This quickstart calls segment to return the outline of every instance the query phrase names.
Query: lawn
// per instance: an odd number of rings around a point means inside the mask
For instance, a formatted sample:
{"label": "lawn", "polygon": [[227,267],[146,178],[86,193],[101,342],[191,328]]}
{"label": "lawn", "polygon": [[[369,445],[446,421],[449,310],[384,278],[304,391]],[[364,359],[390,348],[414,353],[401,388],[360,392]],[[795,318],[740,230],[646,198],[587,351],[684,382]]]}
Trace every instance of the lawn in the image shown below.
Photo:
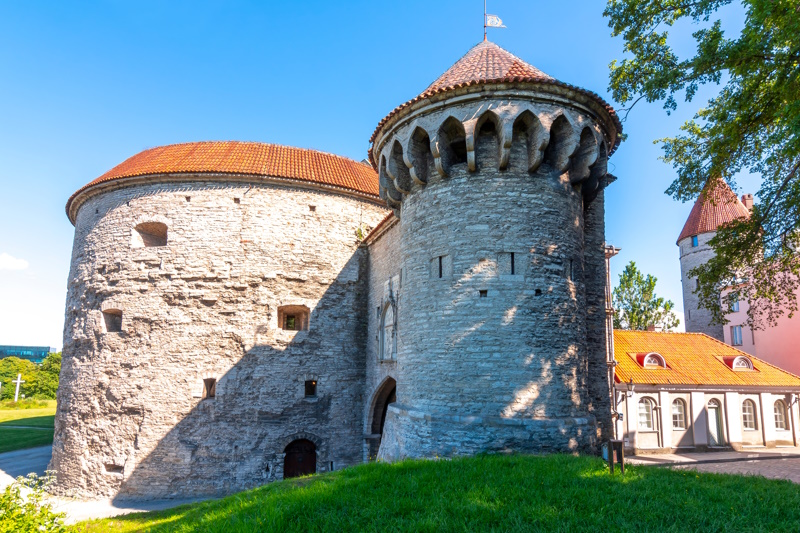
{"label": "lawn", "polygon": [[[56,407],[56,402],[52,400],[43,402],[46,406],[39,406],[35,404],[27,404],[20,402],[19,406],[15,408],[0,406],[0,453],[21,449],[44,445],[52,443],[53,435],[54,418]],[[8,427],[10,426],[27,426],[26,428]]]}
{"label": "lawn", "polygon": [[81,523],[71,529],[78,532],[133,531],[170,532],[329,531],[339,533],[354,531],[695,531],[797,531],[800,520],[800,487],[787,481],[732,475],[707,474],[653,467],[629,467],[624,475],[611,476],[603,462],[595,457],[498,455],[443,461],[409,461],[393,464],[367,464],[328,474],[275,483],[223,499],[184,506],[170,510]]}

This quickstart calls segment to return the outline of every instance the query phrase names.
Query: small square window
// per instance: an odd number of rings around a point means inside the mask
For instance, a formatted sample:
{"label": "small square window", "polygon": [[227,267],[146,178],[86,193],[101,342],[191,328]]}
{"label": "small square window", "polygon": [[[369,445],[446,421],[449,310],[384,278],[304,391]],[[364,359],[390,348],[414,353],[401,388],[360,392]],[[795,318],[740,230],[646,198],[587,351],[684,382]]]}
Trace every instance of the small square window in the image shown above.
{"label": "small square window", "polygon": [[296,330],[298,321],[296,315],[286,315],[284,318],[284,328],[282,329],[289,330]]}
{"label": "small square window", "polygon": [[317,396],[317,380],[305,380],[305,398],[312,398]]}
{"label": "small square window", "polygon": [[484,298],[488,297],[488,290],[479,290],[479,296],[480,298]]}
{"label": "small square window", "polygon": [[314,205],[309,205],[309,211],[312,212],[316,212],[316,206]]}
{"label": "small square window", "polygon": [[207,378],[203,380],[204,387],[203,388],[203,394],[202,398],[207,399],[214,398],[216,391],[216,378]]}
{"label": "small square window", "polygon": [[235,204],[240,204],[240,198],[236,197],[233,200]]}
{"label": "small square window", "polygon": [[103,314],[106,331],[110,333],[122,331],[121,324],[122,326],[122,311],[117,309],[108,309],[102,312]]}
{"label": "small square window", "polygon": [[295,331],[308,330],[309,315],[309,311],[307,307],[302,305],[292,305],[288,306],[282,306],[278,308],[278,323],[281,329],[291,331]]}
{"label": "small square window", "polygon": [[693,247],[697,247],[699,243],[698,242],[698,236],[692,236],[691,241],[691,246]]}

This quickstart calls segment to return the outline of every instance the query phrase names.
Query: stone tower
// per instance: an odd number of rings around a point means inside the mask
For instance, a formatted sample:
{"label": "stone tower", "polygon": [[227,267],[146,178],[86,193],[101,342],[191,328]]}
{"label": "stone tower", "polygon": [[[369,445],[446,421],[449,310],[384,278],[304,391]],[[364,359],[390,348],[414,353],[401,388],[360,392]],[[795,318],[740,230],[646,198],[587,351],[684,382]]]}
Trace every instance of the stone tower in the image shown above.
{"label": "stone tower", "polygon": [[[719,324],[711,324],[711,312],[699,306],[698,296],[694,293],[697,287],[697,278],[690,275],[690,271],[710,260],[715,254],[708,243],[716,234],[716,229],[721,225],[741,217],[749,217],[750,211],[737,197],[723,179],[710,180],[694,205],[676,243],[679,247],[686,332],[704,333],[724,342],[723,326]],[[748,201],[752,201],[751,195]]]}
{"label": "stone tower", "polygon": [[256,486],[296,473],[320,472],[362,462],[362,432],[355,414],[361,410],[364,376],[364,337],[361,317],[365,302],[366,254],[356,234],[376,225],[388,212],[378,198],[377,175],[370,166],[335,155],[276,145],[236,142],[204,142],[157,147],[135,155],[73,194],[66,207],[75,232],[66,306],[63,355],[51,469],[56,470],[58,491],[89,496],[160,497],[219,495]]}
{"label": "stone tower", "polygon": [[594,94],[552,78],[493,43],[485,41],[475,46],[419,96],[397,108],[381,121],[373,135],[370,156],[379,173],[380,194],[401,220],[395,253],[401,264],[397,302],[396,403],[388,406],[379,457],[389,460],[473,453],[486,450],[551,451],[592,450],[600,436],[610,436],[610,410],[605,338],[604,189],[614,178],[607,173],[607,160],[618,144],[622,127],[612,108]]}

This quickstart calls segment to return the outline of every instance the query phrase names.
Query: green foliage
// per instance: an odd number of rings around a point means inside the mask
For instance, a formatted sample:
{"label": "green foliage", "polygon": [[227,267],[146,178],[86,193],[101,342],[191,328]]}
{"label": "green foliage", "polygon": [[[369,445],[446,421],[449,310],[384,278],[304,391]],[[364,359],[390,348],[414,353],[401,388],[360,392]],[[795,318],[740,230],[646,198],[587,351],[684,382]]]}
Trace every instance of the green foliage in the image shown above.
{"label": "green foliage", "polygon": [[20,388],[20,397],[43,399],[56,399],[56,394],[61,364],[61,352],[49,354],[39,366],[28,360],[15,357],[0,358],[0,382],[3,386],[0,390],[0,400],[13,400],[16,386],[11,382],[16,380],[18,374],[22,374],[23,383]]}
{"label": "green foliage", "polygon": [[[749,321],[756,328],[774,323],[786,308],[790,314],[798,308],[795,296],[800,272],[800,258],[797,254],[800,216],[800,2],[791,0],[608,0],[605,12],[614,36],[623,36],[627,58],[610,64],[610,87],[616,100],[627,105],[626,114],[641,98],[649,102],[662,101],[667,113],[677,108],[679,95],[690,103],[702,84],[720,84],[718,94],[697,111],[694,119],[685,123],[677,137],[661,139],[665,161],[673,165],[679,175],[666,192],[676,199],[686,201],[698,197],[710,177],[722,177],[734,187],[733,177],[743,169],[761,175],[763,181],[750,219],[738,221],[722,229],[710,243],[718,256],[689,274],[700,280],[700,305],[712,311],[715,322],[723,323],[726,305],[720,298],[722,289],[739,283],[736,296],[750,302]],[[696,53],[690,58],[680,58],[669,42],[669,29],[679,23],[695,24]],[[727,31],[720,19],[713,19],[720,8],[731,5],[745,10],[745,25],[738,34]]]}
{"label": "green foliage", "polygon": [[614,329],[645,330],[650,326],[660,326],[665,330],[669,330],[678,326],[680,322],[672,311],[674,306],[673,302],[655,295],[656,278],[649,274],[645,277],[636,267],[635,262],[631,261],[620,276],[619,285],[613,290],[613,305],[615,310]]}
{"label": "green foliage", "polygon": [[260,531],[341,532],[360,531],[414,532],[483,531],[659,531],[796,531],[800,518],[800,491],[791,482],[750,476],[707,474],[664,468],[627,466],[625,475],[610,475],[604,462],[596,457],[504,455],[488,455],[437,461],[406,461],[391,464],[371,463],[321,475],[275,483],[229,497],[158,512],[129,515],[79,524],[72,531],[90,532],[141,531],[177,533],[195,531],[228,533]]}
{"label": "green foliage", "polygon": [[0,533],[25,533],[58,532],[66,531],[63,525],[63,513],[54,513],[51,505],[45,502],[47,487],[52,483],[53,479],[50,475],[39,477],[35,474],[29,474],[27,478],[20,477],[0,493]]}

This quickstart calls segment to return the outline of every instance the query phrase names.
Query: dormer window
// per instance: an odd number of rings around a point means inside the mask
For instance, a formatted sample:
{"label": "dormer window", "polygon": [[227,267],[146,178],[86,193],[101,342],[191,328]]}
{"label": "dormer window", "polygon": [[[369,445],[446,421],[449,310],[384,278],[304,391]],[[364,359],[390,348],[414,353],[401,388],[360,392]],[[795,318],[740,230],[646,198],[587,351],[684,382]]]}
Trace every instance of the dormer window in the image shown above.
{"label": "dormer window", "polygon": [[664,358],[660,354],[653,352],[645,354],[640,354],[637,356],[637,360],[642,367],[647,368],[667,368]]}
{"label": "dormer window", "polygon": [[745,370],[743,371],[753,370],[753,366],[752,361],[748,358],[744,356],[738,356],[733,360],[732,365],[733,370]]}

